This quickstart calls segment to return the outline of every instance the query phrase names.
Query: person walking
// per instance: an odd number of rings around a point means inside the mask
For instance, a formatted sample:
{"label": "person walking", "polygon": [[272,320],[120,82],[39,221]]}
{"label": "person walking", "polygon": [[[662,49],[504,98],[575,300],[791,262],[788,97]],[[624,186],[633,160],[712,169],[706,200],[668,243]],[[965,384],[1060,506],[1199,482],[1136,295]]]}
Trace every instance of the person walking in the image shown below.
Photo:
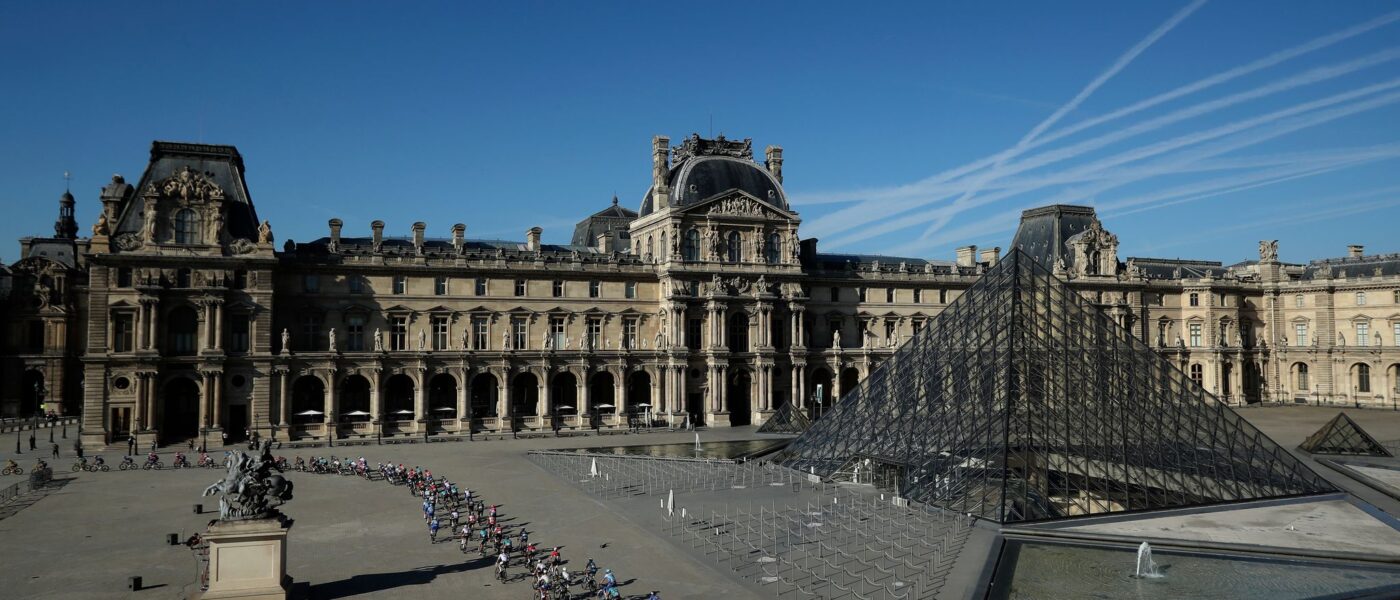
{"label": "person walking", "polygon": [[80,440],[75,439],[73,446],[76,456],[80,459],[84,458],[84,453],[82,445]]}
{"label": "person walking", "polygon": [[137,441],[134,434],[128,436],[128,455],[134,455],[136,452]]}
{"label": "person walking", "polygon": [[51,455],[53,459],[60,459],[60,451],[58,443],[52,443]]}
{"label": "person walking", "polygon": [[29,437],[29,447],[30,451],[34,451],[37,449],[36,442],[36,437],[32,431]]}

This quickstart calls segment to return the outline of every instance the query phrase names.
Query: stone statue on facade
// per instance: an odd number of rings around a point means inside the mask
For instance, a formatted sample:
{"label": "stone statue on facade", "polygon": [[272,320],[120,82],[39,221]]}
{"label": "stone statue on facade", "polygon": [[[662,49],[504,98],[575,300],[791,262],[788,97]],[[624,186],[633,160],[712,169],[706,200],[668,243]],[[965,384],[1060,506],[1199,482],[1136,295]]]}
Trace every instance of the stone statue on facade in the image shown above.
{"label": "stone statue on facade", "polygon": [[328,351],[333,353],[337,351],[336,333],[336,329],[333,327],[329,329],[328,336]]}
{"label": "stone statue on facade", "polygon": [[143,237],[144,241],[149,243],[155,241],[156,235],[156,212],[153,205],[149,204],[144,212]]}
{"label": "stone statue on facade", "polygon": [[418,345],[417,347],[418,351],[425,351],[427,347],[427,337],[426,330],[420,328],[417,338]]}
{"label": "stone statue on facade", "polygon": [[547,331],[543,335],[542,345],[545,350],[553,350],[553,337]]}
{"label": "stone statue on facade", "polygon": [[290,335],[288,329],[284,328],[283,332],[281,334],[281,349],[282,353],[287,354],[290,350]]}
{"label": "stone statue on facade", "polygon": [[507,331],[503,331],[501,335],[501,347],[503,350],[507,350],[511,349],[510,345],[509,334]]}
{"label": "stone statue on facade", "polygon": [[270,518],[278,515],[277,507],[292,499],[293,483],[284,478],[271,453],[271,439],[260,442],[259,456],[253,457],[243,452],[237,452],[230,457],[226,474],[223,479],[207,487],[204,491],[203,496],[219,495],[220,511],[220,521],[237,521]]}
{"label": "stone statue on facade", "polygon": [[832,349],[839,349],[842,347],[841,340],[841,334],[839,329],[835,329],[837,330],[833,330],[832,337]]}
{"label": "stone statue on facade", "polygon": [[469,339],[467,331],[465,329],[460,333],[459,346],[461,350],[465,351],[469,349]]}
{"label": "stone statue on facade", "polygon": [[1277,260],[1278,240],[1259,241],[1259,254],[1261,262],[1269,262]]}
{"label": "stone statue on facade", "polygon": [[381,329],[376,328],[373,333],[373,350],[376,352],[383,352],[383,341]]}
{"label": "stone statue on facade", "polygon": [[105,210],[100,213],[99,217],[92,227],[93,236],[105,236],[110,233],[109,224]]}
{"label": "stone statue on facade", "polygon": [[269,244],[273,243],[274,239],[269,220],[265,220],[258,226],[258,244]]}
{"label": "stone statue on facade", "polygon": [[658,331],[655,336],[654,341],[654,347],[659,350],[663,349],[663,335],[661,331]]}

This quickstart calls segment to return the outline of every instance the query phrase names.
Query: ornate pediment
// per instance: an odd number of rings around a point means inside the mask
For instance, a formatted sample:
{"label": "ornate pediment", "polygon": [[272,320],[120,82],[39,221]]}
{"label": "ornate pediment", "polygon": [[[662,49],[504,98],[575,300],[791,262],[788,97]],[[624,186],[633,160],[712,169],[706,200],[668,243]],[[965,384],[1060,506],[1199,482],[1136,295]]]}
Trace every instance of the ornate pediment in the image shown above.
{"label": "ornate pediment", "polygon": [[728,140],[721,134],[712,140],[701,138],[698,133],[694,133],[673,150],[673,160],[678,163],[683,160],[691,157],[706,156],[726,156],[752,160],[752,140],[748,138],[741,141],[734,141]]}
{"label": "ornate pediment", "polygon": [[148,184],[145,195],[178,200],[185,203],[197,202],[220,201],[224,199],[224,190],[213,181],[213,172],[198,172],[186,165],[170,177],[159,181]]}
{"label": "ornate pediment", "polygon": [[791,215],[774,207],[768,203],[760,200],[745,192],[735,190],[699,203],[685,210],[689,213],[717,217],[743,217],[759,219],[791,219]]}

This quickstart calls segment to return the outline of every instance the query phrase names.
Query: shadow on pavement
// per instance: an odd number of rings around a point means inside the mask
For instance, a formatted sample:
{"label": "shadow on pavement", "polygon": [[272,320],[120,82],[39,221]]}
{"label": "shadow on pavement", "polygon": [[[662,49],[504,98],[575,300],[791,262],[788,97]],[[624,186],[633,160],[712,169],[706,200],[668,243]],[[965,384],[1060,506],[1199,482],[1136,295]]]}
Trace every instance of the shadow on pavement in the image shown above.
{"label": "shadow on pavement", "polygon": [[405,571],[385,573],[357,574],[347,579],[310,585],[304,597],[310,600],[328,600],[350,597],[361,594],[387,590],[405,586],[428,584],[440,575],[466,571],[491,565],[491,561],[483,559],[473,559],[464,563],[417,568]]}

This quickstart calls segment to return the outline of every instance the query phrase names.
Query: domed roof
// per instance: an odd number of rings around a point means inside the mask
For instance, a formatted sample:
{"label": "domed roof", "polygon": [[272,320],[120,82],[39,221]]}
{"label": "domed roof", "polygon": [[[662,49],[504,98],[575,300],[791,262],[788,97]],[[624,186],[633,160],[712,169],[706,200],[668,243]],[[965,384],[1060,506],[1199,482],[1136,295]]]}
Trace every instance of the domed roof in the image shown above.
{"label": "domed roof", "polygon": [[[789,210],[781,184],[767,169],[751,160],[747,142],[729,142],[720,137],[717,141],[697,140],[698,144],[689,142],[675,149],[676,163],[669,171],[668,182],[671,189],[670,202],[673,207],[680,208],[693,205],[730,190],[740,190],[783,210]],[[654,212],[653,189],[648,189],[638,216],[645,216]],[[714,148],[712,144],[727,144],[735,148]]]}

